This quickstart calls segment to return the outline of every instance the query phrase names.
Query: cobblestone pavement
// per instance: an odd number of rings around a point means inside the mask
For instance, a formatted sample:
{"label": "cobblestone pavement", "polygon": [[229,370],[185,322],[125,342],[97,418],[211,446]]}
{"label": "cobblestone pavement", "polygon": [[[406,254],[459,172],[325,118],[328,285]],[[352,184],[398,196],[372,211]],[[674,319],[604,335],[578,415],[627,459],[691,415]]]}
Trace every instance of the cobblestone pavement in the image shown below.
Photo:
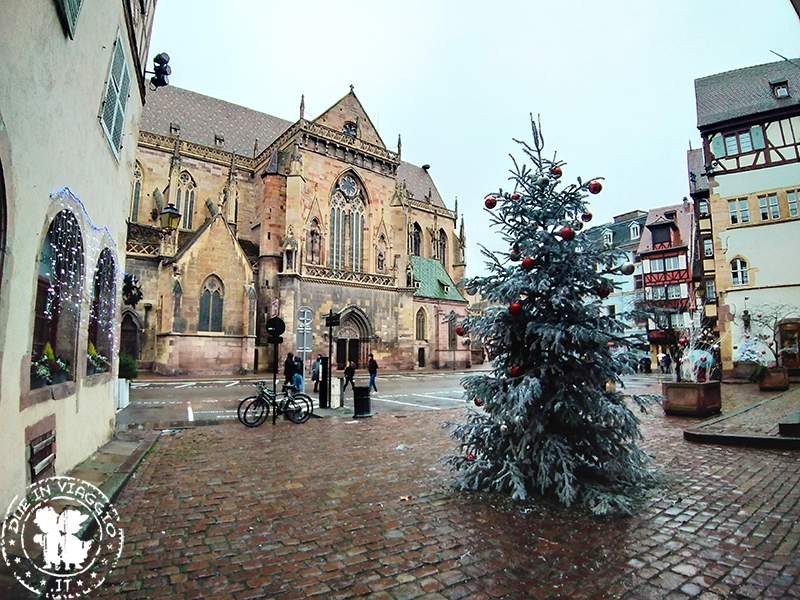
{"label": "cobblestone pavement", "polygon": [[643,420],[646,443],[668,480],[641,513],[631,518],[608,520],[546,507],[524,508],[490,498],[452,491],[450,473],[440,459],[454,448],[442,423],[462,417],[461,409],[382,416],[358,422],[336,419],[314,420],[300,427],[283,422],[251,430],[232,425],[198,428],[162,438],[116,503],[128,535],[122,558],[103,592],[105,597],[150,598],[348,598],[618,598],[800,598],[800,454],[788,452],[689,444],[680,436],[689,419],[662,416],[658,407]]}
{"label": "cobblestone pavement", "polygon": [[800,409],[800,386],[795,385],[785,392],[759,392],[757,384],[745,385],[723,386],[723,416],[738,410],[739,412],[723,419],[710,419],[709,423],[700,425],[696,429],[701,431],[719,433],[749,434],[779,436],[779,424],[784,418]]}

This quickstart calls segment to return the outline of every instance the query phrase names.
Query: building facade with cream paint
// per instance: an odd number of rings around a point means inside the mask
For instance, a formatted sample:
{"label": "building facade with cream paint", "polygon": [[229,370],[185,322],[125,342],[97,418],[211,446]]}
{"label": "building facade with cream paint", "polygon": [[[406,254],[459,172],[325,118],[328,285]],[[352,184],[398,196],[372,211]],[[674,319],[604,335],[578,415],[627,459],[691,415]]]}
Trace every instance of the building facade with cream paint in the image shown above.
{"label": "building facade with cream paint", "polygon": [[784,304],[797,308],[779,324],[783,364],[792,369],[800,368],[798,357],[798,334],[800,330],[800,159],[800,69],[796,62],[778,61],[701,78],[695,81],[698,125],[703,141],[702,155],[690,151],[689,160],[690,189],[695,200],[703,276],[698,283],[705,305],[705,312],[718,330],[723,371],[731,372],[748,336],[766,332],[749,332],[745,311],[758,310],[758,306]]}
{"label": "building facade with cream paint", "polygon": [[0,196],[0,454],[0,505],[4,506],[34,480],[72,468],[112,437],[115,419],[116,350],[119,309],[119,285],[124,256],[128,202],[140,117],[145,97],[144,65],[156,1],[88,0],[81,2],[54,1],[48,2],[5,2],[0,21]]}

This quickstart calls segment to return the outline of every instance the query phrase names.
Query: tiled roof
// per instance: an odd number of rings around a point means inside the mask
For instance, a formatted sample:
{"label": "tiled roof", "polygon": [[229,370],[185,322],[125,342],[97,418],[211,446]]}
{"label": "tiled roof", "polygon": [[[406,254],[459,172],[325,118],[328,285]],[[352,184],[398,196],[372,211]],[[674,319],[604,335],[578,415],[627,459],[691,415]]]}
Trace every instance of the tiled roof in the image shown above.
{"label": "tiled roof", "polygon": [[460,293],[441,263],[436,260],[412,255],[410,257],[414,281],[419,282],[419,286],[413,296],[418,297],[466,302],[464,297]]}
{"label": "tiled roof", "polygon": [[689,191],[693,194],[699,192],[708,191],[708,178],[706,172],[704,154],[702,149],[692,149],[687,152],[687,160]]}
{"label": "tiled roof", "polygon": [[405,181],[408,191],[412,193],[415,200],[425,202],[427,197],[430,196],[430,200],[433,205],[441,208],[446,207],[428,171],[422,168],[407,162],[402,161],[398,167],[397,172],[397,179],[399,183]]}
{"label": "tiled roof", "polygon": [[[732,119],[760,113],[787,106],[800,106],[800,61],[790,62],[782,60],[777,62],[742,68],[701,78],[695,80],[697,119],[697,127],[704,127]],[[789,97],[778,99],[773,93],[769,82],[788,80]]]}
{"label": "tiled roof", "polygon": [[293,123],[283,119],[251,109],[170,85],[149,94],[143,111],[141,130],[164,135],[170,135],[170,123],[179,124],[181,139],[211,147],[215,147],[215,134],[223,136],[225,141],[222,149],[246,156],[253,156],[255,138],[258,138],[258,148],[259,152],[268,146]]}
{"label": "tiled roof", "polygon": [[[691,202],[657,208],[650,210],[646,221],[646,225],[662,222],[669,222],[665,215],[668,212],[675,211],[675,223],[678,229],[680,235],[681,245],[687,246],[691,249],[692,245],[693,209]],[[653,250],[651,231],[645,226],[643,230],[638,249],[638,253],[642,254]]]}
{"label": "tiled roof", "polygon": [[586,231],[586,236],[593,241],[601,240],[606,231],[612,231],[612,244],[619,248],[626,250],[635,250],[637,249],[640,238],[631,239],[630,234],[630,228],[633,223],[638,223],[640,230],[640,236],[644,234],[644,227],[646,219],[648,213],[642,212],[632,218],[594,226]]}

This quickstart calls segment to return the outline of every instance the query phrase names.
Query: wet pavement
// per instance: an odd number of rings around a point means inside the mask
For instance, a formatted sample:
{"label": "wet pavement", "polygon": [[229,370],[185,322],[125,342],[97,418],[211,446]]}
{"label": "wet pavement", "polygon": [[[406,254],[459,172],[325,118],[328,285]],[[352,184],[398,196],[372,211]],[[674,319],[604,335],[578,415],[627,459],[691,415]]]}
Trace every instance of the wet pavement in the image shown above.
{"label": "wet pavement", "polygon": [[251,430],[232,424],[191,429],[162,437],[115,502],[128,536],[122,558],[101,595],[111,598],[338,598],[361,597],[393,599],[416,598],[800,598],[800,453],[692,444],[682,439],[682,429],[694,422],[687,418],[665,417],[657,406],[643,421],[644,442],[666,479],[640,514],[630,518],[603,519],[547,506],[523,506],[487,496],[454,492],[450,472],[441,460],[455,448],[443,424],[462,417],[463,409],[388,413],[366,420],[323,419],[296,426],[286,422]]}

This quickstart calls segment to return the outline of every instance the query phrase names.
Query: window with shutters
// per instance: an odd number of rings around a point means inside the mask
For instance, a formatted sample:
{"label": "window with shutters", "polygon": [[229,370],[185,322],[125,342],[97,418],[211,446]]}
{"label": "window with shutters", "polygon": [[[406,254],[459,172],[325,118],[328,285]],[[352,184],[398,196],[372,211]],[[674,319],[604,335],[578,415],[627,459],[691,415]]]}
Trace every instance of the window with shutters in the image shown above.
{"label": "window with shutters", "polygon": [[798,190],[791,190],[787,192],[787,200],[789,216],[792,217],[798,217]]}
{"label": "window with shutters", "polygon": [[222,282],[218,277],[211,275],[206,280],[202,288],[202,292],[200,298],[200,305],[198,325],[198,331],[222,332],[222,317],[224,288]]}
{"label": "window with shutters", "polygon": [[121,148],[125,113],[130,85],[130,76],[122,40],[118,33],[113,49],[112,59],[106,86],[105,98],[102,105],[100,118],[102,126],[115,157],[119,158],[119,152]]}
{"label": "window with shutters", "polygon": [[744,285],[748,285],[749,283],[748,265],[746,261],[740,258],[736,258],[730,262],[731,268],[732,282],[734,286]]}
{"label": "window with shutters", "polygon": [[66,34],[72,39],[74,39],[79,15],[83,2],[83,0],[56,0],[56,4],[58,8],[60,18]]}
{"label": "window with shutters", "polygon": [[664,271],[664,259],[657,258],[655,259],[650,259],[650,268],[651,272],[656,273]]}
{"label": "window with shutters", "polygon": [[753,126],[746,130],[727,133],[724,136],[725,156],[734,156],[751,152],[755,150],[759,150],[765,147],[763,132],[762,126]]}
{"label": "window with shutters", "polygon": [[651,295],[653,300],[664,300],[667,298],[666,287],[664,286],[655,286],[651,288]]}
{"label": "window with shutters", "polygon": [[137,160],[134,168],[132,192],[131,202],[130,219],[131,222],[138,222],[139,209],[142,184],[142,171],[141,166]]}
{"label": "window with shutters", "polygon": [[677,299],[681,298],[681,286],[678,284],[672,284],[667,287],[667,299]]}

